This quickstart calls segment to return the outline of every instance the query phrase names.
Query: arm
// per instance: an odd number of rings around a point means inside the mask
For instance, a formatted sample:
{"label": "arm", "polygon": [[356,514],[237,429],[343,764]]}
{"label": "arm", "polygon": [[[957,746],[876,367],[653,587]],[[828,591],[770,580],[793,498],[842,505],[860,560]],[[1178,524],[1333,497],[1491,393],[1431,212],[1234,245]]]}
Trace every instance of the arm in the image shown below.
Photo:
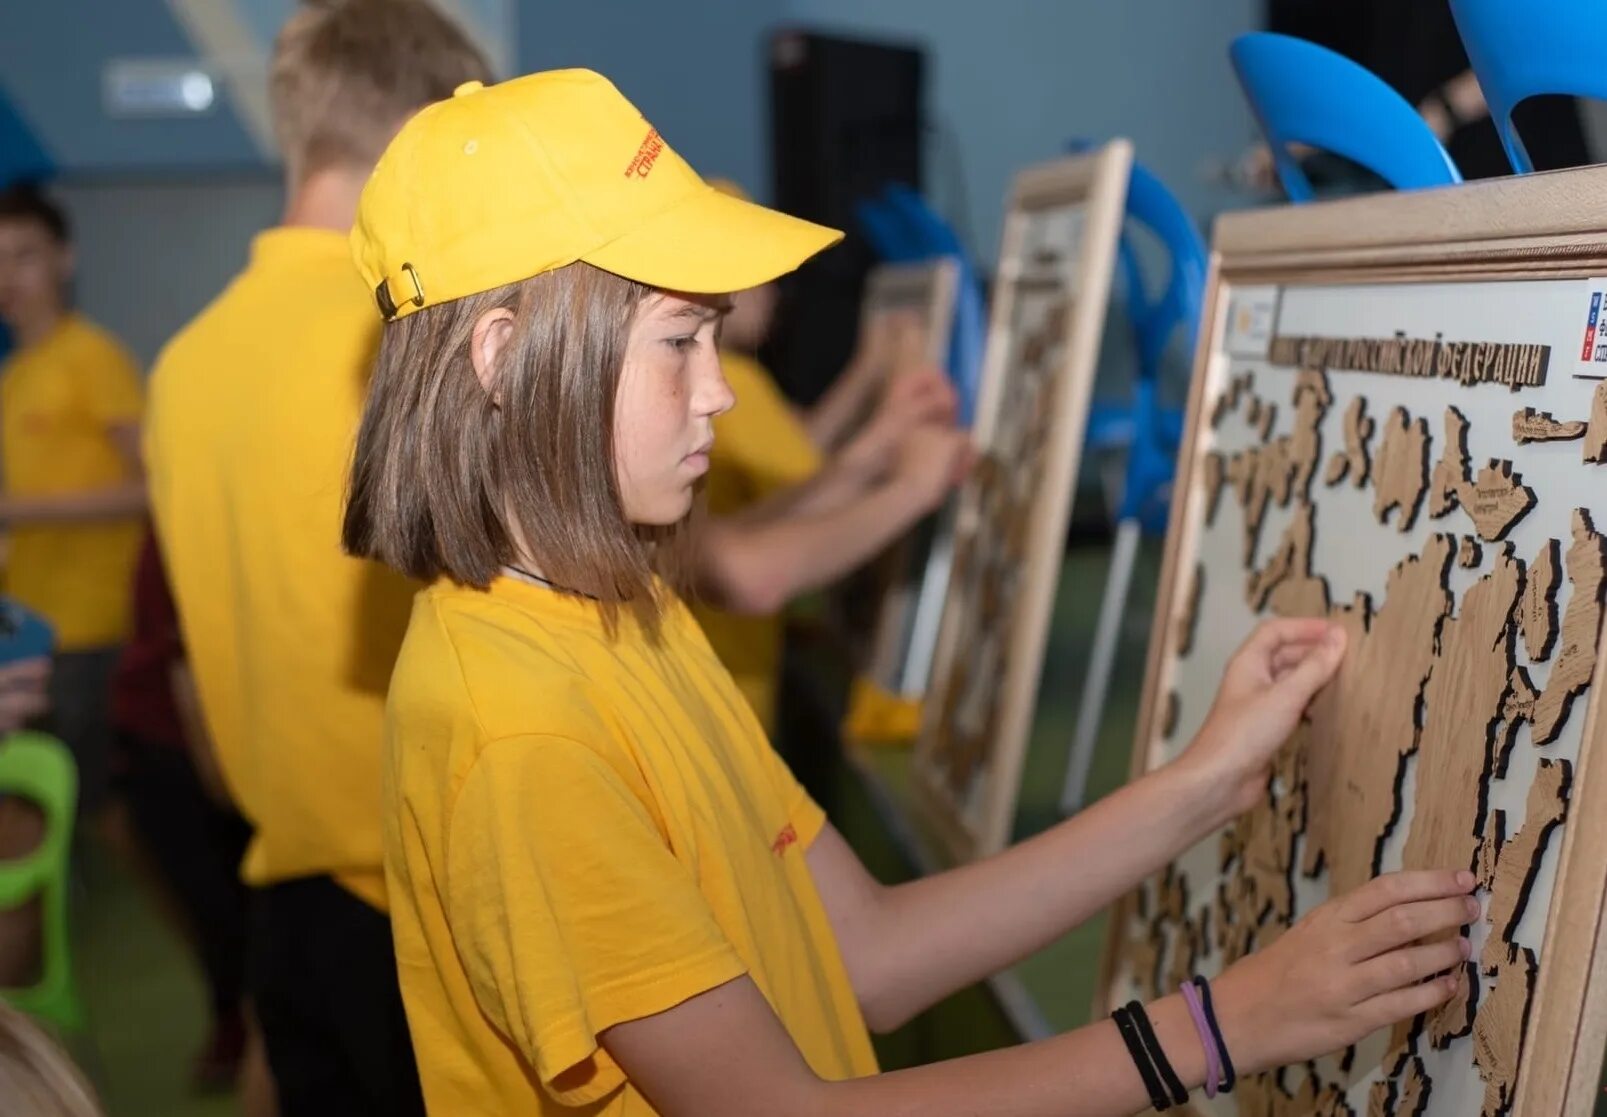
{"label": "arm", "polygon": [[741,517],[715,519],[706,525],[698,559],[697,576],[707,598],[734,612],[761,615],[775,612],[794,596],[830,583],[865,563],[936,506],[969,466],[970,450],[966,436],[957,431],[929,428],[912,434],[897,473],[884,483],[843,506],[812,514],[777,515],[758,520]]}
{"label": "arm", "polygon": [[76,493],[6,498],[0,501],[0,522],[9,525],[33,523],[70,522],[125,518],[143,513],[147,507],[146,488],[140,463],[138,425],[122,422],[108,429],[108,436],[124,460],[131,476],[129,480],[110,486]]}
{"label": "arm", "polygon": [[[761,1111],[773,1117],[1117,1117],[1148,1109],[1148,1095],[1115,1026],[1107,1019],[1041,1042],[857,1080],[827,1083],[812,1073],[757,988],[744,976],[655,1015],[621,1024],[602,1033],[602,1044],[664,1117],[744,1117]],[[1238,1071],[1250,1074],[1343,1048],[1374,1030],[1447,1001],[1460,978],[1423,979],[1455,965],[1470,950],[1466,941],[1453,938],[1428,946],[1408,946],[1416,939],[1457,926],[1470,917],[1471,873],[1427,872],[1386,876],[1314,911],[1263,951],[1237,964],[1213,983],[1219,1025]],[[1183,1084],[1193,1089],[1205,1079],[1204,1049],[1181,998],[1173,994],[1146,1006],[1160,1045]]]}
{"label": "arm", "polygon": [[1012,965],[1082,923],[1213,830],[1221,821],[1173,772],[1162,770],[1123,788],[1062,823],[991,858],[894,887],[884,887],[871,876],[841,836],[828,825],[807,855],[869,1026],[878,1033],[892,1030],[947,996]]}
{"label": "arm", "polygon": [[1338,667],[1343,651],[1343,633],[1321,621],[1277,621],[1263,625],[1230,662],[1210,716],[1183,758],[1125,787],[1038,836],[982,861],[889,889],[873,880],[838,834],[827,828],[808,856],[868,1023],[879,1030],[893,1028],[951,993],[1014,963],[1088,919],[1156,870],[1262,798],[1271,759],[1296,724],[1310,699]]}
{"label": "arm", "polygon": [[862,322],[859,340],[849,363],[814,405],[800,415],[813,442],[825,452],[844,448],[886,384],[896,385],[906,372],[918,370],[928,363],[924,356],[926,334],[920,317],[908,311],[886,311],[867,316]]}

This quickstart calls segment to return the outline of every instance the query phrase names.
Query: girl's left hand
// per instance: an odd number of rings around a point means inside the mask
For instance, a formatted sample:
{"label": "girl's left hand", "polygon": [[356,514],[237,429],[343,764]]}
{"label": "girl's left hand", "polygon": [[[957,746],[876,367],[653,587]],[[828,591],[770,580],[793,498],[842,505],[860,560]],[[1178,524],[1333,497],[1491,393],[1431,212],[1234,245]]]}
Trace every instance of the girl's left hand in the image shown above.
{"label": "girl's left hand", "polygon": [[1344,628],[1322,619],[1280,619],[1262,623],[1229,661],[1210,713],[1200,731],[1175,765],[1188,771],[1192,782],[1218,803],[1224,823],[1256,805],[1263,798],[1275,754],[1296,728],[1313,696],[1331,679],[1342,661],[1346,640]]}

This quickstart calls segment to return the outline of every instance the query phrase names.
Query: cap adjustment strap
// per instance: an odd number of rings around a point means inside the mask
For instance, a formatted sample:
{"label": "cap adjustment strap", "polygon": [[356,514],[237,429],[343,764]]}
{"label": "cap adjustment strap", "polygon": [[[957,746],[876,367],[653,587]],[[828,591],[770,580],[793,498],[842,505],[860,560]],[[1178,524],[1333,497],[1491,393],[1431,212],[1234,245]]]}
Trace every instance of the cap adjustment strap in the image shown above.
{"label": "cap adjustment strap", "polygon": [[375,288],[375,297],[382,315],[387,322],[397,316],[401,305],[411,304],[416,307],[422,307],[424,303],[424,292],[417,271],[411,263],[404,263],[400,270],[411,282],[413,293],[399,304],[393,295],[391,289],[392,278],[383,279]]}

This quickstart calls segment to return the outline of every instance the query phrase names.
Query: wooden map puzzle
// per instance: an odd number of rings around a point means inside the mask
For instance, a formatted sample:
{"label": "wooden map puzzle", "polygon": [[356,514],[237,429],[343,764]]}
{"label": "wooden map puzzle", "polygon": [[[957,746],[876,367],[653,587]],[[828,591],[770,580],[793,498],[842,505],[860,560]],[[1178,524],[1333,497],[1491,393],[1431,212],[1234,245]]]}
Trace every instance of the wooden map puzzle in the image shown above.
{"label": "wooden map puzzle", "polygon": [[[1347,658],[1279,756],[1264,805],[1178,859],[1116,910],[1102,986],[1107,1004],[1172,992],[1191,973],[1217,974],[1323,901],[1394,868],[1462,867],[1476,872],[1483,916],[1472,924],[1467,993],[1453,1004],[1302,1067],[1243,1079],[1234,1094],[1192,1102],[1198,1114],[1260,1116],[1542,1117],[1591,1112],[1607,1023],[1596,940],[1607,870],[1607,830],[1597,822],[1607,790],[1595,710],[1607,565],[1607,349],[1593,340],[1607,323],[1606,238],[1559,200],[1607,188],[1607,172],[1585,171],[1534,181],[1374,198],[1224,218],[1217,228],[1218,271],[1210,294],[1135,754],[1135,772],[1178,756],[1202,723],[1227,657],[1262,617],[1328,616],[1348,630]],[[1479,267],[1481,238],[1537,236],[1542,230],[1574,248]]]}
{"label": "wooden map puzzle", "polygon": [[1116,140],[1098,151],[1023,172],[1017,180],[1007,216],[974,431],[981,459],[957,498],[952,560],[914,763],[920,802],[956,860],[1001,849],[1008,839],[1035,700],[1080,453],[1131,162],[1131,145]]}

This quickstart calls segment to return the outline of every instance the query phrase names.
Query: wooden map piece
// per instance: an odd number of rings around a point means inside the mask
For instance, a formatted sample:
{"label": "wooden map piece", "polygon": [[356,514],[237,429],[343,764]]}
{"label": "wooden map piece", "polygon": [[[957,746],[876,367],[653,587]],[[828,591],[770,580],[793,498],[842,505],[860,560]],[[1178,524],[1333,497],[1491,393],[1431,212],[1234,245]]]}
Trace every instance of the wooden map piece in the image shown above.
{"label": "wooden map piece", "polygon": [[1532,741],[1538,746],[1555,741],[1568,717],[1574,699],[1588,687],[1594,670],[1602,616],[1603,593],[1607,586],[1607,539],[1596,533],[1588,511],[1578,507],[1572,517],[1573,542],[1566,555],[1567,572],[1572,592],[1561,623],[1560,653],[1542,692],[1535,704],[1532,722]]}
{"label": "wooden map piece", "polygon": [[1185,919],[1188,908],[1188,888],[1186,878],[1172,867],[1168,865],[1161,875],[1160,903],[1157,912],[1159,919],[1168,924],[1179,924]]}
{"label": "wooden map piece", "polygon": [[1166,704],[1161,725],[1161,735],[1163,740],[1170,739],[1176,729],[1180,712],[1180,700],[1176,690],[1168,690],[1166,697]]}
{"label": "wooden map piece", "polygon": [[1592,400],[1582,454],[1584,462],[1600,464],[1607,461],[1607,380],[1597,384]]}
{"label": "wooden map piece", "polygon": [[1505,778],[1511,753],[1521,726],[1526,723],[1532,723],[1535,704],[1539,696],[1526,668],[1520,665],[1515,667],[1509,685],[1509,691],[1503,703],[1501,714],[1502,724],[1499,731],[1495,755],[1492,759],[1492,775],[1496,778]]}
{"label": "wooden map piece", "polygon": [[1210,418],[1210,424],[1213,429],[1219,428],[1231,410],[1228,393],[1224,391],[1218,394],[1212,406]]}
{"label": "wooden map piece", "polygon": [[1259,428],[1263,418],[1265,404],[1258,395],[1251,394],[1248,399],[1245,418],[1247,423],[1253,428]]}
{"label": "wooden map piece", "polygon": [[1333,400],[1325,374],[1319,370],[1303,369],[1297,375],[1293,396],[1295,411],[1294,427],[1289,437],[1289,453],[1293,494],[1300,500],[1309,500],[1312,481],[1321,458],[1322,439],[1321,422]]}
{"label": "wooden map piece", "polygon": [[1335,454],[1328,465],[1324,480],[1326,485],[1333,486],[1340,484],[1348,477],[1355,488],[1363,488],[1369,480],[1371,468],[1370,441],[1375,428],[1375,421],[1366,414],[1367,397],[1355,396],[1347,408],[1344,420],[1345,449]]}
{"label": "wooden map piece", "polygon": [[1311,551],[1313,542],[1315,510],[1313,504],[1302,502],[1298,507],[1278,546],[1261,570],[1252,572],[1247,581],[1247,600],[1251,608],[1259,612],[1269,606],[1280,616],[1324,616],[1329,608],[1327,579],[1311,575]]}
{"label": "wooden map piece", "polygon": [[1344,1092],[1332,1084],[1327,1084],[1318,1092],[1313,1106],[1308,1112],[1313,1117],[1356,1117],[1355,1112],[1349,1104]]}
{"label": "wooden map piece", "polygon": [[1494,887],[1501,849],[1506,840],[1506,817],[1504,811],[1495,810],[1486,824],[1476,857],[1473,871],[1477,880],[1477,887],[1487,891]]}
{"label": "wooden map piece", "polygon": [[1462,964],[1464,981],[1452,999],[1433,1012],[1428,1021],[1428,1038],[1433,1047],[1444,1050],[1455,1040],[1466,1036],[1472,1032],[1477,1008],[1480,988],[1476,964],[1470,961]]}
{"label": "wooden map piece", "polygon": [[1170,962],[1161,988],[1170,991],[1175,990],[1192,978],[1204,943],[1198,924],[1193,919],[1186,919],[1176,925],[1172,937]]}
{"label": "wooden map piece", "polygon": [[1530,565],[1521,610],[1520,619],[1525,651],[1532,662],[1544,662],[1550,657],[1558,635],[1558,610],[1556,599],[1561,579],[1560,542],[1551,538],[1543,546],[1539,554]]}
{"label": "wooden map piece", "polygon": [[1239,1117],[1282,1117],[1281,1101],[1286,1098],[1269,1072],[1240,1078],[1235,1090]]}
{"label": "wooden map piece", "polygon": [[1420,1057],[1413,1056],[1402,1071],[1397,1076],[1397,1101],[1390,1117],[1421,1117],[1427,1106],[1432,1086]]}
{"label": "wooden map piece", "polygon": [[1206,500],[1205,522],[1207,527],[1213,525],[1219,508],[1222,492],[1227,480],[1227,470],[1223,455],[1214,451],[1205,455],[1203,462],[1203,481],[1207,495]]}
{"label": "wooden map piece", "polygon": [[1498,968],[1498,975],[1475,1020],[1473,1061],[1486,1085],[1481,1117],[1501,1117],[1509,1112],[1514,1100],[1525,1032],[1538,968],[1534,951],[1510,944]]}
{"label": "wooden map piece", "polygon": [[1270,402],[1265,402],[1262,406],[1258,421],[1253,422],[1262,441],[1265,442],[1270,438],[1272,429],[1275,424],[1277,412],[1277,404]]}
{"label": "wooden map piece", "polygon": [[1493,460],[1480,470],[1475,481],[1461,484],[1458,494],[1461,505],[1473,521],[1480,536],[1487,541],[1499,541],[1537,504],[1534,491],[1523,485],[1511,462]]}
{"label": "wooden map piece", "polygon": [[1253,373],[1246,372],[1231,379],[1228,386],[1227,393],[1230,410],[1237,410],[1244,394],[1253,388]]}
{"label": "wooden map piece", "polygon": [[1147,933],[1135,935],[1129,938],[1127,954],[1132,979],[1141,996],[1146,999],[1156,996],[1159,989],[1159,971],[1162,955],[1160,930],[1153,922],[1147,925]]}
{"label": "wooden map piece", "polygon": [[1346,655],[1334,680],[1317,695],[1311,706],[1306,763],[1307,809],[1304,873],[1314,875],[1327,865],[1332,895],[1344,894],[1376,875],[1384,839],[1398,816],[1398,793],[1406,756],[1413,750],[1418,733],[1417,706],[1435,662],[1435,634],[1454,603],[1445,585],[1453,552],[1450,536],[1435,534],[1426,541],[1421,554],[1402,559],[1389,573],[1384,599],[1376,612],[1365,594],[1333,613],[1333,619],[1347,629]]}
{"label": "wooden map piece", "polygon": [[1481,964],[1487,973],[1493,974],[1499,969],[1525,910],[1551,835],[1565,821],[1571,782],[1571,765],[1565,760],[1542,760],[1528,791],[1524,821],[1517,833],[1500,848],[1487,916],[1492,929],[1481,957]]}
{"label": "wooden map piece", "polygon": [[1396,1095],[1396,1082],[1389,1077],[1374,1082],[1369,1090],[1367,1111],[1368,1117],[1392,1117],[1397,1111],[1394,1104]]}
{"label": "wooden map piece", "polygon": [[1568,441],[1584,437],[1588,423],[1581,421],[1558,421],[1548,412],[1540,412],[1530,406],[1514,412],[1512,423],[1512,437],[1517,444],[1525,444],[1537,442]]}
{"label": "wooden map piece", "polygon": [[1177,644],[1177,654],[1182,657],[1191,654],[1199,615],[1199,608],[1205,584],[1205,568],[1203,563],[1196,562],[1188,591],[1185,595],[1183,612],[1178,619]]}
{"label": "wooden map piece", "polygon": [[1498,721],[1509,690],[1515,664],[1516,627],[1513,621],[1523,584],[1524,567],[1507,545],[1495,556],[1491,569],[1466,592],[1457,615],[1445,618],[1440,626],[1437,657],[1423,692],[1424,720],[1418,742],[1417,779],[1413,819],[1403,854],[1404,868],[1472,868],[1485,815]]}
{"label": "wooden map piece", "polygon": [[1480,537],[1486,541],[1499,541],[1536,505],[1535,493],[1522,484],[1511,462],[1493,459],[1473,478],[1467,446],[1468,420],[1456,407],[1446,407],[1444,419],[1444,441],[1440,457],[1433,467],[1429,482],[1429,515],[1434,518],[1443,517],[1459,506],[1470,516]]}
{"label": "wooden map piece", "polygon": [[1404,533],[1412,527],[1429,486],[1429,436],[1426,423],[1423,419],[1411,420],[1404,408],[1395,407],[1385,421],[1383,437],[1376,457],[1374,476],[1375,490],[1374,513],[1379,523],[1387,523],[1390,511],[1398,509],[1397,528]]}
{"label": "wooden map piece", "polygon": [[1433,467],[1430,484],[1428,511],[1431,518],[1441,518],[1458,507],[1460,488],[1469,478],[1471,468],[1467,442],[1468,420],[1458,409],[1453,406],[1446,408],[1443,421],[1444,435],[1440,457]]}
{"label": "wooden map piece", "polygon": [[1456,562],[1461,568],[1468,569],[1476,568],[1482,560],[1482,548],[1476,538],[1472,536],[1464,536],[1461,541]]}

